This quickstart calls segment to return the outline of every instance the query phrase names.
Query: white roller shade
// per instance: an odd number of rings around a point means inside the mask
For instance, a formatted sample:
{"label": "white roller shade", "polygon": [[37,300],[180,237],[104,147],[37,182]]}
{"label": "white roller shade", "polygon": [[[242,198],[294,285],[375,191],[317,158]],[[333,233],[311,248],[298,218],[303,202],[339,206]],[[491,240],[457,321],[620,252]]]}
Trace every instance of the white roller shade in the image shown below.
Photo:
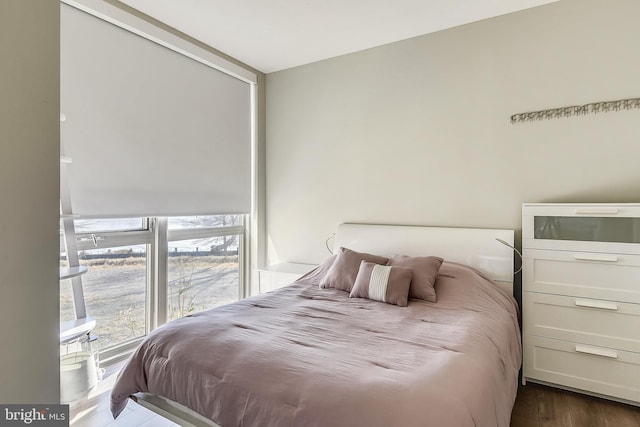
{"label": "white roller shade", "polygon": [[68,167],[68,184],[74,213],[84,217],[191,215],[219,213],[246,213],[250,211],[251,165],[251,84],[210,67],[64,3],[61,8],[61,111],[66,119],[61,124],[62,151],[73,160]]}

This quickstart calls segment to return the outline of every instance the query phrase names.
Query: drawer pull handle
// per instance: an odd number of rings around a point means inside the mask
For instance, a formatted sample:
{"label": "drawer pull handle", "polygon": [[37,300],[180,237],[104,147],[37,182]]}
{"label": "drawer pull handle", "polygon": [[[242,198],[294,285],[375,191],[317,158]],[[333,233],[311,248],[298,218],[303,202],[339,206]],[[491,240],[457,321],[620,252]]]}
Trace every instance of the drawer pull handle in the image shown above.
{"label": "drawer pull handle", "polygon": [[594,308],[608,310],[617,311],[619,306],[615,305],[617,304],[598,301],[578,299],[575,300],[575,305],[581,307]]}
{"label": "drawer pull handle", "polygon": [[576,209],[574,214],[583,215],[592,215],[590,214],[599,215],[616,215],[619,213],[619,209]]}
{"label": "drawer pull handle", "polygon": [[575,345],[575,351],[581,353],[599,356],[615,359],[619,358],[618,357],[618,353],[614,351],[604,349],[588,347],[580,345]]}
{"label": "drawer pull handle", "polygon": [[619,261],[618,257],[613,256],[591,255],[574,255],[574,259],[576,260],[587,261],[608,262],[614,263]]}

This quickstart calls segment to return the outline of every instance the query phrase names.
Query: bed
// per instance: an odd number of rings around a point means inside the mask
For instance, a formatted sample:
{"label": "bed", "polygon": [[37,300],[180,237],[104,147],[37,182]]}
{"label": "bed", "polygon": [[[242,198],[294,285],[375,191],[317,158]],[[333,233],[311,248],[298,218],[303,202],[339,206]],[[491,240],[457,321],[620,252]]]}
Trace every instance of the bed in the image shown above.
{"label": "bed", "polygon": [[[290,286],[170,322],[149,334],[120,373],[111,394],[111,409],[116,418],[130,398],[183,425],[254,426],[508,426],[517,391],[521,352],[517,305],[512,295],[513,251],[501,242],[513,245],[513,230],[502,230],[341,224],[333,242],[337,253]],[[393,260],[442,257],[433,275],[436,299],[396,298],[395,289],[408,289],[407,276],[412,283],[408,296],[414,295],[413,283],[419,271],[393,264]],[[362,260],[351,292],[326,286],[329,275],[342,281],[347,274],[336,267],[348,256],[369,254],[390,260],[384,263]],[[380,273],[389,285],[379,294]],[[353,297],[357,289],[364,289],[365,297]]]}

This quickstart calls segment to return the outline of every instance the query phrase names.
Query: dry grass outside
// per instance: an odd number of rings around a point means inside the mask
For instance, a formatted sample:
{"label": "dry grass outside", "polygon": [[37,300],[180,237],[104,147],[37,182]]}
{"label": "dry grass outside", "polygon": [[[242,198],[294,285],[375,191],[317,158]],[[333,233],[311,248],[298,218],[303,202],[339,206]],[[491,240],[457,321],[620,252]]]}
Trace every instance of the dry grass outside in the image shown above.
{"label": "dry grass outside", "polygon": [[[105,348],[144,335],[146,327],[145,320],[146,292],[146,258],[134,256],[116,258],[107,256],[80,260],[82,264],[88,266],[89,270],[82,278],[87,310],[87,314],[98,321],[94,334],[98,336],[97,348]],[[168,300],[167,315],[170,320],[237,300],[239,288],[239,267],[237,255],[229,256],[200,255],[196,256],[182,255],[169,256],[168,269]],[[61,317],[65,320],[73,318],[73,307],[70,283],[61,287]]]}
{"label": "dry grass outside", "polygon": [[146,258],[142,257],[130,257],[126,258],[105,258],[87,259],[82,261],[82,264],[85,265],[91,269],[98,268],[125,267],[129,266],[132,267],[137,267],[141,265],[146,265]]}
{"label": "dry grass outside", "polygon": [[[237,267],[238,261],[238,255],[225,256],[207,255],[179,255],[169,257],[169,265],[173,262],[181,262],[185,265],[191,266],[208,265],[215,265],[219,268],[228,268]],[[142,256],[130,256],[132,257],[116,258],[110,257],[82,259],[82,264],[90,268],[110,267],[124,267],[128,266],[137,267],[141,265],[146,265],[146,257]]]}

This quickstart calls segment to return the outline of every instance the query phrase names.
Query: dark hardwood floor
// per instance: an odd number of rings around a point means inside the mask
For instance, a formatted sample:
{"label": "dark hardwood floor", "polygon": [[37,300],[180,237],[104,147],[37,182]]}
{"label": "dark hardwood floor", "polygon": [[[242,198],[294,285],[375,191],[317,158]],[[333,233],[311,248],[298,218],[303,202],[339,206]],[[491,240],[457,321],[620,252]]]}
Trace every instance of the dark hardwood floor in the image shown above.
{"label": "dark hardwood floor", "polygon": [[545,427],[549,426],[570,427],[640,427],[640,407],[632,406],[545,386],[532,383],[529,383],[525,386],[520,386],[512,414],[511,427]]}
{"label": "dark hardwood floor", "polygon": [[[632,406],[532,383],[520,387],[512,414],[511,427],[640,427],[640,407]],[[109,395],[117,373],[121,367],[121,363],[107,369],[104,380],[85,398],[77,401],[70,405],[71,427],[168,427],[177,425],[132,402],[129,403],[125,411],[115,422],[109,412]]]}

